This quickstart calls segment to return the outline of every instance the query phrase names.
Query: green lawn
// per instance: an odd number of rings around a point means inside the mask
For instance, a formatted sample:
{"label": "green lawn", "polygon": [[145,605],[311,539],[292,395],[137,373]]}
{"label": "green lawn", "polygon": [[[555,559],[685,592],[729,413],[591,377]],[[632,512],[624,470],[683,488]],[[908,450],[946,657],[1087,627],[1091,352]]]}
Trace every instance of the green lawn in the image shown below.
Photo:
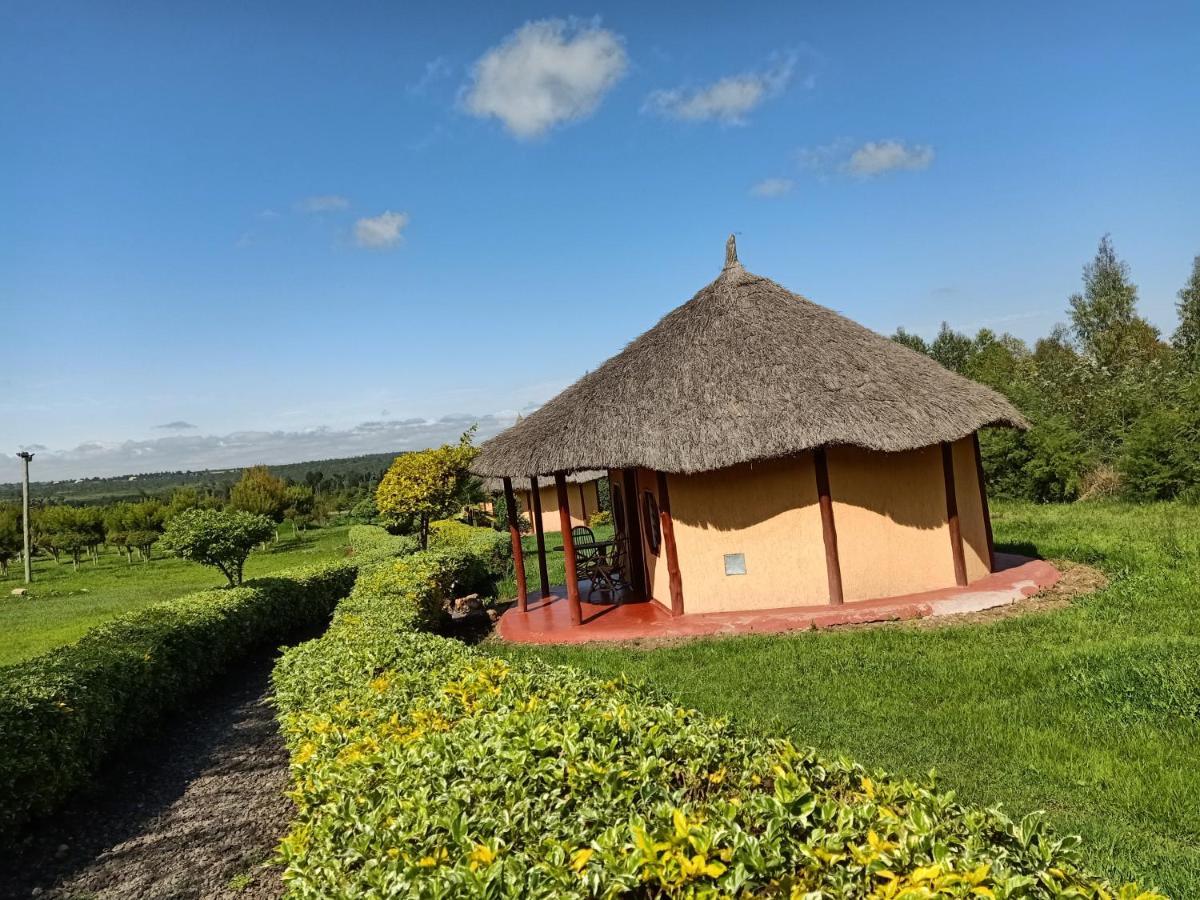
{"label": "green lawn", "polygon": [[1172,505],[1133,506],[1113,503],[1052,506],[996,504],[992,513],[1000,545],[1097,564],[1113,578],[1109,588],[1053,612],[975,625],[928,630],[904,626],[698,641],[659,649],[489,647],[508,655],[537,655],[607,675],[622,672],[661,688],[695,707],[729,717],[749,729],[787,734],[828,754],[845,754],[869,766],[918,777],[936,767],[941,782],[971,803],[1001,804],[1013,816],[1044,809],[1057,830],[1084,836],[1083,856],[1091,868],[1116,880],[1135,879],[1180,898],[1200,896],[1200,508]]}
{"label": "green lawn", "polygon": [[[74,641],[88,629],[122,613],[196,591],[223,586],[225,579],[217,570],[171,557],[157,557],[148,563],[127,564],[123,553],[103,552],[98,563],[82,562],[77,573],[65,556],[62,565],[41,557],[35,560],[33,582],[26,597],[11,597],[11,589],[23,586],[20,564],[11,565],[8,578],[0,580],[0,666],[33,657],[51,648]],[[254,552],[247,562],[245,576],[251,579],[302,563],[327,561],[345,555],[347,527],[310,530],[296,537],[284,529],[285,538],[267,550]]]}

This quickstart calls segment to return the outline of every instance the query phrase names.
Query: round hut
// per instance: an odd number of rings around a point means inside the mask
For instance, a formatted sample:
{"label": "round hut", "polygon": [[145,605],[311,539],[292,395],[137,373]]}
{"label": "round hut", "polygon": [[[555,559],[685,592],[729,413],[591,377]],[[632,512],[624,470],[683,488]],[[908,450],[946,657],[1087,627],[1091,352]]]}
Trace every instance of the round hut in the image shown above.
{"label": "round hut", "polygon": [[[742,267],[731,235],[720,276],[617,354],[512,427],[484,444],[473,468],[481,475],[552,483],[563,497],[571,473],[604,469],[610,481],[616,545],[611,561],[620,567],[628,598],[657,602],[675,615],[852,603],[969,584],[993,570],[991,532],[976,433],[985,426],[1028,427],[1022,415],[997,392],[949,371],[925,357]],[[574,624],[582,620],[569,524],[564,517],[563,542],[568,560],[565,594]]]}

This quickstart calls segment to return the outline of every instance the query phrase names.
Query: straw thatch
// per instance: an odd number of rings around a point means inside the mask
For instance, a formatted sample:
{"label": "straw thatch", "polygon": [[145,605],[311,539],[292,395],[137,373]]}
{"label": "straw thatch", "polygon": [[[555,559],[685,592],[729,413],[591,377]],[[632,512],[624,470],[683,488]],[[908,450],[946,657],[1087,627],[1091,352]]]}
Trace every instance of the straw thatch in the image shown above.
{"label": "straw thatch", "polygon": [[[592,482],[606,476],[607,472],[603,470],[585,470],[573,472],[566,477],[566,482],[571,484]],[[502,477],[489,477],[481,480],[484,490],[490,493],[499,493],[503,491]],[[529,477],[512,477],[512,486],[515,491],[529,491],[531,484]],[[553,487],[554,483],[552,478],[539,479],[539,489]]]}
{"label": "straw thatch", "polygon": [[499,476],[640,466],[672,473],[694,473],[761,459],[778,458],[823,445],[849,444],[880,451],[901,451],[959,439],[988,424],[1027,428],[1026,419],[997,392],[949,371],[928,358],[742,268],[730,236],[725,267],[719,277],[620,352],[514,426],[484,444],[473,468],[480,474]]}

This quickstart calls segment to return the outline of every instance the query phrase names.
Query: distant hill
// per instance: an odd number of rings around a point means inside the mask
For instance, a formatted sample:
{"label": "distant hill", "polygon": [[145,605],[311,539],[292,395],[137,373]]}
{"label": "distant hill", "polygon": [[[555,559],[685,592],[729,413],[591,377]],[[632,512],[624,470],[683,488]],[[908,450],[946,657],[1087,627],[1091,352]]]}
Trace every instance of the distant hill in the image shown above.
{"label": "distant hill", "polygon": [[[90,505],[150,497],[167,498],[177,487],[188,486],[221,491],[241,478],[242,467],[194,471],[180,471],[31,483],[31,493],[38,502],[65,502]],[[379,453],[360,456],[302,462],[268,466],[274,475],[297,482],[304,482],[308,472],[321,471],[325,481],[339,487],[376,482],[399,453]],[[20,483],[0,483],[0,502],[20,499]]]}

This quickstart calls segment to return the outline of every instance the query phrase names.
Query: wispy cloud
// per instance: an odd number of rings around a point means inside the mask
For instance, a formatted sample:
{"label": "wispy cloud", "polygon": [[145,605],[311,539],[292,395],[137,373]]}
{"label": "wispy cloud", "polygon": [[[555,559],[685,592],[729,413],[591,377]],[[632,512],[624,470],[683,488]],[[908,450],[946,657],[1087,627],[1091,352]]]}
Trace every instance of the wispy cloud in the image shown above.
{"label": "wispy cloud", "polygon": [[171,422],[166,423],[155,426],[156,429],[176,431],[191,430],[198,428],[194,424],[181,420],[176,420]]}
{"label": "wispy cloud", "polygon": [[916,171],[926,169],[933,163],[935,156],[934,147],[924,144],[915,144],[895,139],[872,141],[859,144],[844,137],[829,144],[799,149],[797,159],[801,166],[822,174],[839,173],[865,180],[896,171]]}
{"label": "wispy cloud", "polygon": [[898,140],[887,140],[878,142],[867,142],[852,153],[846,164],[846,169],[850,174],[863,178],[870,178],[892,171],[914,171],[928,168],[934,158],[934,149],[928,145],[910,145]]}
{"label": "wispy cloud", "polygon": [[726,125],[744,125],[748,114],[766,100],[783,92],[792,79],[797,61],[796,53],[789,53],[772,61],[766,68],[722,78],[706,86],[691,88],[660,89],[651,93],[643,104],[642,111],[682,121],[717,121]]}
{"label": "wispy cloud", "polygon": [[355,239],[359,246],[370,249],[385,249],[399,244],[403,239],[403,231],[409,222],[409,214],[386,211],[377,216],[359,219],[355,224]]}
{"label": "wispy cloud", "polygon": [[773,198],[782,196],[792,191],[794,187],[794,181],[788,178],[776,177],[762,180],[753,185],[750,189],[751,195],[763,198]]}
{"label": "wispy cloud", "polygon": [[[370,453],[420,449],[452,441],[473,424],[479,423],[478,439],[486,439],[512,424],[516,413],[497,413],[479,416],[459,414],[433,419],[416,418],[369,421],[347,429],[318,428],[296,431],[244,431],[221,435],[176,434],[153,439],[116,442],[86,441],[69,450],[49,451],[37,444],[27,448],[39,452],[30,475],[40,481],[166,471],[240,467],[261,463],[275,464]],[[15,479],[17,467],[7,467]]]}
{"label": "wispy cloud", "polygon": [[349,208],[350,202],[346,197],[334,194],[309,196],[297,202],[295,206],[298,212],[309,213],[317,213],[337,211]]}
{"label": "wispy cloud", "polygon": [[498,118],[512,135],[522,139],[540,137],[556,126],[585,118],[595,111],[605,94],[621,79],[629,64],[620,35],[600,27],[598,21],[549,19],[528,22],[485,53],[474,65],[470,83],[463,89],[462,106],[473,116]]}
{"label": "wispy cloud", "polygon": [[453,70],[450,62],[445,56],[439,56],[426,63],[421,76],[417,80],[406,87],[408,93],[415,96],[425,95],[434,84],[450,76]]}

